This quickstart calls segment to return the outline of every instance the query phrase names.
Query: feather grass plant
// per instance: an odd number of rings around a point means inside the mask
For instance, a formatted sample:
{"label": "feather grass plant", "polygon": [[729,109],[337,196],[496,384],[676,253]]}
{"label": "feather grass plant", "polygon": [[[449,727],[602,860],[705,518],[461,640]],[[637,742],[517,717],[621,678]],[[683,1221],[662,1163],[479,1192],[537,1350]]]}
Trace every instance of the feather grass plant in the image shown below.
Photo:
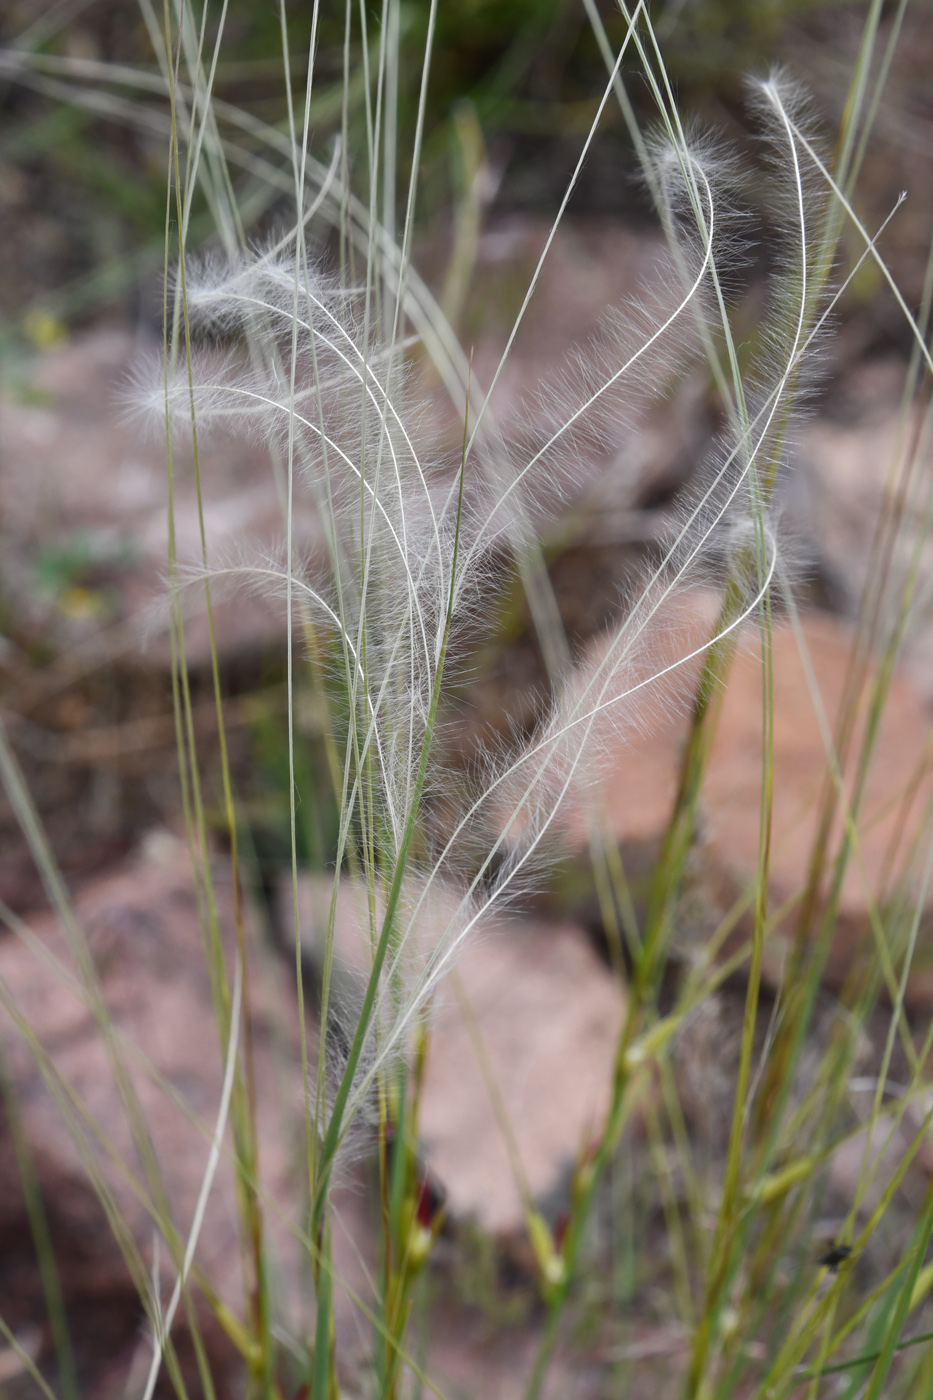
{"label": "feather grass plant", "polygon": [[[876,965],[852,978],[814,1074],[802,1076],[844,877],[859,851],[859,807],[894,666],[915,604],[920,546],[901,564],[905,511],[884,515],[839,730],[824,725],[830,775],[810,871],[801,873],[796,945],[773,1025],[761,1043],[764,946],[780,915],[769,907],[773,741],[772,617],[776,598],[800,630],[779,522],[789,438],[843,290],[868,260],[890,281],[914,341],[905,411],[929,389],[928,298],[912,316],[852,201],[880,90],[872,88],[881,6],[872,2],[834,157],[824,152],[799,91],[780,73],[751,84],[753,117],[771,153],[767,193],[783,256],[752,354],[733,332],[729,288],[744,239],[739,165],[681,118],[647,7],[622,5],[626,38],[613,53],[595,4],[583,1],[608,71],[599,106],[492,383],[483,387],[412,261],[437,0],[430,3],[408,187],[399,184],[398,88],[407,52],[399,0],[384,0],[379,15],[347,5],[342,123],[324,160],[314,158],[318,0],[302,92],[284,63],[288,130],[270,127],[213,96],[229,6],[166,5],[162,15],[140,0],[161,74],[107,73],[22,52],[3,56],[4,72],[165,131],[170,144],[164,263],[165,358],[136,405],[165,430],[168,449],[173,675],[183,799],[205,918],[205,945],[226,1075],[197,1217],[184,1239],[170,1221],[133,1085],[113,1057],[177,1280],[167,1305],[151,1286],[136,1246],[126,1246],[154,1335],[147,1398],[165,1364],[177,1393],[185,1393],[170,1334],[181,1304],[197,1337],[192,1270],[204,1208],[230,1126],[249,1295],[240,1320],[206,1294],[241,1353],[251,1395],[282,1395],[257,1136],[246,929],[240,908],[233,958],[220,939],[185,651],[184,591],[202,588],[208,615],[218,588],[229,581],[277,596],[287,616],[288,738],[295,981],[301,1016],[312,1331],[297,1346],[305,1394],[323,1400],[347,1393],[334,1331],[333,1193],[343,1154],[375,1137],[381,1182],[382,1256],[372,1304],[373,1358],[367,1393],[388,1400],[431,1385],[407,1340],[414,1294],[442,1221],[423,1218],[417,1148],[419,1101],[434,996],[462,947],[546,873],[569,808],[583,815],[604,920],[630,961],[623,1032],[607,1076],[610,1106],[596,1141],[578,1145],[567,1224],[559,1236],[524,1193],[545,1318],[526,1394],[539,1397],[585,1264],[594,1209],[640,1101],[655,1094],[655,1164],[669,1136],[688,1207],[657,1168],[679,1271],[675,1293],[690,1348],[680,1385],[685,1400],[829,1394],[920,1394],[931,1365],[923,1340],[903,1336],[932,1284],[925,1253],[933,1226],[933,1190],[925,1193],[899,1261],[870,1294],[857,1291],[849,1265],[815,1283],[799,1260],[782,1274],[768,1261],[812,1219],[833,1150],[850,1129],[849,1090],[859,1034],[886,989],[892,1009],[865,1140],[928,1094],[930,1036],[917,1048],[904,1010],[907,980],[924,913],[920,898],[895,921],[875,895]],[[543,559],[539,531],[581,487],[599,450],[650,400],[653,386],[700,359],[723,402],[724,432],[707,462],[698,464],[669,534],[629,592],[599,656],[585,667],[571,659]],[[600,334],[511,422],[496,419],[493,395],[603,114],[619,105],[668,242],[663,294],[609,312]],[[752,628],[760,639],[764,725],[758,870],[746,895],[751,937],[723,958],[737,915],[712,932],[671,1008],[662,1009],[661,984],[675,934],[718,709],[737,641]],[[443,721],[460,662],[505,580],[522,577],[551,689],[540,725],[486,753],[466,778],[444,766]],[[196,464],[205,435],[247,434],[267,447],[281,490],[285,546],[278,560],[211,558],[201,509],[201,567],[185,577],[174,549],[174,444],[187,438]],[[599,811],[600,753],[622,733],[651,731],[655,707],[690,717],[679,787],[641,923],[631,910],[619,853],[606,843]],[[310,1044],[304,1015],[298,890],[296,686],[306,649],[324,695],[339,827],[320,993],[320,1042]],[[720,1179],[703,1180],[678,1102],[672,1067],[683,1032],[735,971],[747,988]],[[3,777],[72,943],[84,995],[108,1035],[108,1012],[83,937],[5,740]],[[858,1257],[927,1136],[929,1113],[861,1229],[856,1212],[880,1161],[866,1148],[858,1194],[840,1240]],[[362,909],[368,965],[355,993],[338,977],[337,896],[349,877]],[[224,690],[211,638],[227,836],[236,870],[241,835],[224,739]],[[271,243],[251,244],[244,210],[269,200],[291,201],[290,228]],[[918,439],[899,467],[913,525],[933,510]],[[462,430],[458,449],[443,448],[422,395],[428,365]],[[364,72],[366,150],[351,166],[348,77],[356,60]],[[301,556],[293,529],[298,501],[314,507],[321,547]],[[896,1044],[909,1060],[909,1081],[893,1114],[884,1091]],[[650,131],[636,117],[626,83],[638,71],[657,109]],[[82,85],[108,76],[123,89],[167,94],[167,110]],[[716,591],[718,619],[704,630],[686,604],[698,585]],[[844,221],[863,241],[856,265],[840,275],[835,254]],[[213,252],[192,248],[197,205],[211,212]],[[913,1342],[919,1360],[892,1379],[899,1349]],[[914,853],[925,891],[933,848]],[[289,54],[286,8],[280,6],[283,52]],[[202,1348],[201,1385],[214,1393]]]}

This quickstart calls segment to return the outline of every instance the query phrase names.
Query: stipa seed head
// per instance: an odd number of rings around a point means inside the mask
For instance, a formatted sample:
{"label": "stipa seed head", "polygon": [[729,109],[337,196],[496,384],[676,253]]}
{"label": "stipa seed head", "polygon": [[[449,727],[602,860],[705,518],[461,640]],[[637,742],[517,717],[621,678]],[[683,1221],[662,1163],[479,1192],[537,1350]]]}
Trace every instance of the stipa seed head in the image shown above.
{"label": "stipa seed head", "polygon": [[[309,499],[321,523],[321,555],[292,564],[275,584],[331,633],[339,704],[344,840],[364,832],[355,852],[369,895],[364,920],[371,948],[385,952],[347,1112],[363,1112],[372,1084],[405,1054],[435,987],[461,944],[493,904],[510,900],[538,871],[556,842],[577,839],[599,800],[601,773],[625,742],[665,725],[688,704],[708,641],[734,630],[766,593],[776,560],[772,499],[788,416],[805,352],[807,215],[787,224],[801,266],[797,305],[779,318],[770,361],[754,386],[743,377],[729,339],[724,290],[735,237],[734,172],[709,145],[686,136],[654,149],[652,173],[673,249],[660,291],[608,317],[597,338],[536,392],[503,428],[475,433],[465,464],[454,451],[434,453],[401,343],[386,343],[364,300],[280,247],[231,265],[208,261],[188,274],[190,323],[208,342],[167,389],[169,415],[255,436],[268,443],[287,472],[290,492]],[[618,623],[583,661],[550,678],[553,692],[536,732],[477,764],[474,785],[443,783],[434,750],[445,657],[472,625],[489,624],[489,595],[545,517],[554,517],[620,446],[659,389],[675,384],[702,349],[728,367],[717,379],[726,429],[672,517],[672,530],[636,591],[620,605]],[[698,585],[727,575],[737,584],[728,616],[686,606]],[[434,910],[429,948],[420,930],[426,908],[456,872],[466,872],[467,892],[452,916]],[[350,991],[336,1013],[334,1046],[360,1013],[360,994]],[[397,886],[401,901],[389,928],[385,923],[386,890]]]}
{"label": "stipa seed head", "polygon": [[715,631],[720,595],[718,590],[671,588],[655,580],[630,604],[626,621],[592,643],[585,658],[571,672],[552,711],[526,744],[503,764],[489,808],[489,821],[511,859],[530,857],[535,850],[583,846],[590,823],[599,819],[606,798],[602,783],[608,770],[616,783],[624,779],[627,748],[666,727],[687,708],[694,692],[704,653]]}

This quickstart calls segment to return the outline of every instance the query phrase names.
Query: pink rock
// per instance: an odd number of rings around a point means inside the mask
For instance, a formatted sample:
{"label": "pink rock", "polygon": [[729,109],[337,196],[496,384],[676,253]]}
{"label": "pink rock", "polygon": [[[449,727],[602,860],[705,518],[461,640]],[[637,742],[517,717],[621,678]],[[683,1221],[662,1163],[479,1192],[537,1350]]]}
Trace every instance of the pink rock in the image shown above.
{"label": "pink rock", "polygon": [[[7,399],[0,406],[0,515],[8,585],[19,588],[24,605],[36,606],[32,566],[37,549],[63,548],[79,540],[88,547],[91,573],[116,601],[116,617],[94,613],[93,600],[69,601],[55,621],[67,640],[87,642],[109,622],[108,645],[134,652],[144,647],[161,663],[168,659],[166,584],[168,561],[167,469],[165,448],[159,429],[134,418],[128,401],[132,377],[158,361],[158,349],[123,332],[101,331],[78,337],[40,361],[30,383],[38,402]],[[213,568],[243,562],[259,563],[277,551],[285,535],[281,499],[269,453],[248,440],[204,438],[199,454],[209,564]],[[215,628],[220,655],[229,657],[284,637],[284,606],[278,599],[264,600],[217,582]],[[201,567],[201,544],[191,444],[174,449],[176,549],[182,571]],[[189,661],[196,666],[207,663],[209,643],[202,586],[192,585],[184,593]],[[295,534],[304,550],[313,550],[320,536],[308,515],[298,512]],[[115,636],[113,621],[123,624]]]}
{"label": "pink rock", "polygon": [[[8,935],[0,942],[0,1039],[47,1210],[81,1367],[90,1373],[148,1329],[127,1263],[103,1212],[95,1184],[106,1192],[128,1245],[144,1270],[158,1269],[162,1304],[167,1305],[175,1275],[168,1243],[146,1203],[158,1189],[184,1246],[193,1221],[221,1096],[224,1068],[204,956],[199,909],[185,846],[162,834],[119,874],[95,881],[76,896],[75,914],[86,935],[92,991],[85,989],[62,926],[53,915],[36,918],[22,936]],[[296,1017],[275,965],[264,965],[250,932],[249,1016],[256,1066],[256,1114],[263,1208],[282,1296],[297,1327],[302,1304],[295,1242],[289,1236],[299,1197],[292,1153],[302,1134],[301,1074],[296,1072]],[[250,1270],[240,1238],[230,1122],[195,1256],[195,1266],[231,1309],[243,1316]],[[38,1282],[27,1237],[10,1136],[0,1134],[0,1179],[4,1184],[0,1214],[0,1308],[11,1327],[46,1316]],[[205,1307],[199,1307],[219,1383],[232,1382],[243,1366]],[[213,870],[219,925],[229,966],[233,947],[233,890],[228,871],[218,862]],[[142,1131],[136,1133],[117,1070],[126,1076],[140,1110]],[[146,1175],[139,1148],[157,1162],[159,1187]],[[107,1013],[101,1026],[94,996]],[[177,1331],[185,1331],[182,1308]]]}
{"label": "pink rock", "polygon": [[[418,1125],[427,1168],[446,1192],[448,1207],[455,1218],[471,1218],[487,1230],[516,1235],[524,1230],[523,1184],[535,1202],[559,1192],[580,1151],[599,1130],[604,1118],[625,1002],[621,987],[594,951],[583,930],[573,925],[487,916],[471,930],[433,996],[426,1071]],[[335,929],[333,986],[338,997],[362,986],[371,964],[364,893],[344,880],[339,889]],[[302,880],[298,900],[306,954],[320,966],[330,894],[329,880]],[[424,957],[458,904],[453,889],[441,887],[415,931],[420,947],[413,956]],[[500,1109],[507,1115],[524,1182],[519,1184],[502,1129]]]}
{"label": "pink rock", "polygon": [[[644,292],[644,284],[658,279],[667,256],[663,241],[604,220],[568,219],[562,223],[552,243],[496,391],[496,412],[507,412],[554,374],[561,355],[573,346],[585,343],[609,309]],[[491,220],[479,238],[476,264],[463,331],[464,342],[474,346],[474,368],[479,383],[489,385],[551,230],[549,222],[519,214]]]}
{"label": "pink rock", "polygon": [[[931,793],[931,774],[925,760],[930,720],[908,676],[900,672],[892,681],[858,820],[858,849],[850,860],[842,888],[833,949],[827,971],[827,982],[838,986],[858,948],[871,956],[867,938],[871,902],[882,905],[896,893],[896,873],[904,868],[908,893],[919,899],[925,805]],[[692,870],[707,903],[724,911],[754,880],[758,857],[762,734],[762,680],[756,632],[748,626],[731,669],[700,799],[698,839]],[[772,911],[803,893],[818,827],[820,798],[829,773],[820,718],[792,629],[779,623],[774,626],[774,788],[769,903]],[[662,688],[653,722],[649,715],[644,734],[621,730],[615,744],[603,745],[605,767],[589,793],[587,807],[569,808],[564,828],[568,842],[582,849],[587,821],[597,830],[605,818],[632,868],[640,869],[654,856],[672,810],[687,730],[683,704],[666,706]],[[811,612],[801,620],[822,710],[832,733],[838,715],[855,634],[849,623]],[[778,979],[795,918],[790,912],[768,944],[767,972]],[[921,939],[910,995],[925,1002],[933,990],[925,939]],[[842,825],[837,817],[829,847],[830,857],[840,848]],[[709,628],[712,615],[704,602],[696,625]],[[852,793],[854,763],[846,765],[845,790]],[[687,677],[695,686],[699,665],[692,662]],[[863,708],[856,735],[866,732]],[[925,910],[933,899],[927,891]]]}
{"label": "pink rock", "polygon": [[[931,775],[923,761],[929,726],[928,715],[906,676],[897,674],[891,684],[857,822],[858,844],[849,862],[842,888],[827,981],[839,986],[856,954],[873,957],[868,930],[871,903],[883,906],[896,892],[898,871],[908,866],[907,887],[911,898],[924,898],[928,909],[933,891],[921,896],[917,852],[912,850],[925,831],[924,809],[931,792]],[[804,890],[819,819],[819,800],[829,772],[820,723],[796,640],[788,626],[774,629],[774,797],[769,900],[772,911]],[[721,873],[736,892],[756,870],[762,730],[761,671],[753,642],[737,656],[727,688],[703,794],[700,860]],[[839,712],[855,632],[848,623],[811,613],[804,618],[804,635],[822,707],[832,730]],[[773,976],[779,975],[783,940],[795,926],[792,912],[772,940],[768,954]],[[830,857],[840,848],[843,827],[837,817],[829,845]],[[851,759],[845,769],[845,792],[852,794],[855,764]],[[865,733],[864,706],[856,730],[857,739]]]}
{"label": "pink rock", "polygon": [[596,955],[582,931],[574,926],[519,921],[496,923],[477,932],[439,992],[431,1032],[420,1124],[428,1165],[445,1187],[453,1214],[474,1219],[487,1230],[514,1234],[524,1229],[523,1195],[502,1129],[498,1107],[503,1110],[531,1199],[536,1202],[560,1189],[579,1154],[601,1129],[608,1103],[612,1068],[624,1011],[622,989]]}

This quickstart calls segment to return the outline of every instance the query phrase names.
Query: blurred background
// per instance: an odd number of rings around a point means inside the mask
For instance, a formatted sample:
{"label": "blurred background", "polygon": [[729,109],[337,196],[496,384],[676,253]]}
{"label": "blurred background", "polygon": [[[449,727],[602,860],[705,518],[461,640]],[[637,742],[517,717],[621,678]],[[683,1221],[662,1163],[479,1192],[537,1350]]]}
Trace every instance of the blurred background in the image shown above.
{"label": "blurred background", "polygon": [[[167,530],[164,444],[130,415],[129,387],[161,353],[170,119],[152,46],[162,14],[127,0],[2,0],[0,33],[0,711],[23,777],[72,895],[101,938],[103,966],[135,920],[192,949],[177,931],[187,913],[171,653],[164,602]],[[412,260],[472,356],[477,381],[489,383],[598,107],[607,71],[583,0],[439,0]],[[827,692],[838,695],[900,417],[912,340],[893,294],[871,261],[863,263],[839,300],[788,461],[782,510]],[[866,5],[805,0],[665,0],[651,14],[682,114],[734,153],[743,250],[733,274],[734,325],[750,357],[780,274],[782,249],[769,192],[773,180],[745,80],[783,66],[805,93],[814,134],[830,157],[864,30]],[[677,497],[723,426],[723,406],[704,367],[672,377],[594,457],[577,498],[542,533],[543,558],[574,658],[594,654],[636,569],[664,532]],[[606,311],[663,280],[662,237],[618,105],[608,103],[495,399],[506,419],[573,348],[586,346]],[[502,1328],[534,1319],[534,1266],[505,1157],[494,1186],[471,1177],[480,1130],[443,1120],[450,1082],[439,1082],[425,1115],[443,1188],[464,1222],[456,1265],[434,1279],[451,1309],[435,1333],[447,1372],[477,1396],[515,1395],[500,1377],[527,1365],[532,1341],[504,1342]],[[285,888],[290,851],[284,609],[264,600],[217,592],[216,637],[241,852],[255,916],[270,945],[288,940]],[[872,233],[907,193],[880,247],[910,309],[929,304],[933,189],[933,3],[881,4],[874,75],[889,66],[852,202]],[[568,1007],[520,971],[535,960],[523,945],[497,974],[528,987],[525,1003],[509,1006],[540,1069],[572,1118],[580,1084],[600,1080],[617,1033],[607,947],[581,833],[569,832],[552,881],[529,898],[524,914],[550,929],[557,978],[576,978],[600,1030],[569,1020],[549,1047],[535,1039],[543,1005],[556,1026]],[[280,18],[268,0],[231,3],[214,88],[247,243],[260,246],[292,223],[291,172],[269,137],[287,133]],[[577,1342],[593,1366],[595,1397],[615,1357],[642,1356],[657,1365],[640,1393],[658,1395],[685,1335],[673,1306],[667,1224],[655,1199],[643,1226],[659,1252],[618,1242],[608,1195],[596,1245],[616,1261],[583,1288]],[[122,1394],[138,1347],[139,1309],[119,1259],[100,1254],[100,1221],[77,1187],[54,1132],[38,1151],[65,1239],[65,1290],[80,1318],[77,1367],[95,1397]],[[549,681],[531,611],[517,578],[490,603],[491,630],[467,657],[444,724],[449,757],[467,768],[490,737],[530,732],[545,711]],[[343,5],[322,5],[311,103],[312,153],[327,166],[339,137],[355,192],[365,196],[366,90],[362,76],[380,41],[377,5],[354,17],[346,61]],[[673,962],[721,915],[757,858],[758,772],[716,753],[699,875]],[[263,555],[281,538],[281,508],[264,448],[246,440],[204,444],[205,528],[214,558]],[[684,730],[678,722],[643,750],[612,755],[621,799],[611,815],[638,902],[670,810]],[[316,679],[326,657],[302,658],[296,683],[298,844],[304,874],[332,866],[338,822]],[[741,995],[695,1020],[678,1085],[687,1125],[721,1162]],[[13,1187],[0,1216],[0,1310],[40,1358],[52,1349],[41,1311],[25,1206]],[[193,596],[187,634],[192,711],[214,848],[228,850],[208,625]],[[910,775],[933,709],[933,624],[919,607],[889,728],[888,773]],[[23,828],[23,806],[0,798],[0,901],[6,923],[39,915],[48,895]],[[414,137],[428,5],[399,5],[397,208],[385,212],[400,222]],[[536,1191],[558,1220],[566,1190],[567,1149],[539,1122],[523,1141]],[[787,763],[809,779],[823,752],[815,718],[794,711],[797,672],[779,700],[793,744]],[[178,480],[179,558],[194,564],[200,547],[191,463],[182,460]],[[287,4],[289,71],[296,94],[305,87],[311,6]],[[610,1185],[632,1220],[649,1134]],[[193,203],[191,247],[215,248],[214,211],[201,193]],[[752,732],[761,697],[752,683],[730,700],[734,732]],[[651,125],[652,99],[634,61],[621,70],[640,123]],[[830,1235],[855,1169],[845,1161],[821,1206]],[[640,1319],[637,1334],[607,1331],[607,1294]],[[847,226],[835,275],[844,280],[864,250]],[[595,0],[611,46],[621,43],[625,24],[611,5]],[[933,968],[918,962],[916,1006],[933,1007]],[[326,228],[316,236],[323,265],[337,266],[338,239]],[[298,546],[314,548],[315,522],[297,512]],[[865,900],[847,913],[855,941],[869,922]],[[933,596],[933,560],[921,549],[922,597]],[[459,1041],[438,1059],[456,1080]],[[159,1013],[180,1029],[192,1015],[177,1008]],[[493,1358],[479,1381],[471,1348]],[[302,891],[314,924],[314,882]]]}
{"label": "blurred background", "polygon": [[[153,596],[164,564],[158,448],[129,432],[118,383],[136,349],[161,340],[168,119],[151,47],[158,16],[125,0],[6,1],[0,13],[0,241],[0,370],[6,406],[0,475],[2,687],[30,774],[65,866],[105,863],[173,804],[164,756],[174,744],[169,686]],[[482,371],[493,368],[605,87],[605,65],[581,0],[468,0],[438,7],[413,257]],[[736,325],[747,330],[761,315],[774,262],[767,161],[749,107],[746,78],[783,65],[802,84],[827,150],[837,128],[862,30],[864,6],[805,0],[674,0],[656,7],[655,26],[683,112],[739,154],[747,241],[736,276]],[[518,403],[571,345],[586,344],[606,307],[636,292],[656,261],[659,234],[619,109],[609,102],[576,186],[548,274],[529,317],[500,397]],[[910,197],[884,234],[883,254],[911,306],[922,298],[933,197],[933,118],[928,77],[933,59],[933,9],[923,1],[882,8],[879,48],[891,65],[854,199],[866,227],[878,228],[905,188]],[[234,128],[235,172],[246,240],[258,244],[289,222],[289,197],[249,161],[267,155],[263,132],[286,124],[280,26],[274,7],[240,0],[230,8],[215,83],[216,97],[246,117]],[[896,395],[897,365],[909,352],[909,332],[876,267],[868,261],[842,296],[816,396],[836,422],[844,422],[853,403]],[[281,626],[248,604],[223,639],[226,685],[243,700],[237,754],[244,791],[268,811],[283,775],[262,715],[280,688]],[[321,8],[312,109],[313,151],[327,164],[339,133],[359,184],[365,146],[365,97],[359,24],[350,35],[351,84],[343,107],[344,22],[342,8]],[[718,424],[713,386],[695,382],[646,445],[641,495],[624,506],[664,505]],[[634,541],[591,540],[585,566],[570,532],[550,561],[568,627],[579,636],[600,627]],[[263,498],[257,454],[240,446],[216,465],[211,486],[218,531],[236,534],[238,508],[273,531],[274,503]],[[406,189],[425,37],[426,7],[404,3],[399,10],[403,56],[398,79],[398,189]],[[502,621],[511,659],[488,660],[506,687],[528,696],[541,676],[535,643],[518,614]],[[39,896],[8,814],[1,818],[0,897],[19,910]],[[808,585],[836,609],[851,606],[855,584],[808,538]],[[301,89],[307,65],[311,12],[296,6],[288,16],[291,82]],[[192,244],[212,247],[212,213],[200,195],[194,203]],[[651,121],[651,96],[638,74],[627,85],[640,119]],[[610,4],[599,8],[611,43],[621,42],[624,22]],[[844,232],[840,277],[862,249]],[[378,44],[378,14],[372,9],[367,44]],[[325,232],[320,247],[325,263],[336,256]],[[247,703],[259,676],[264,700]]]}

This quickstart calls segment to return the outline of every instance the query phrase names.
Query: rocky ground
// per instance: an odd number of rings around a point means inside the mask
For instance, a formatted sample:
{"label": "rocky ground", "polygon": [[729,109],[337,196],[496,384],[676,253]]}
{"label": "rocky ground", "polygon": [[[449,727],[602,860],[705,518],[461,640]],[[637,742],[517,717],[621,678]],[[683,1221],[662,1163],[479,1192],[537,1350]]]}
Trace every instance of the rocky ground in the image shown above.
{"label": "rocky ground", "polygon": [[[183,1238],[194,1215],[224,1075],[201,936],[203,883],[192,871],[179,804],[163,578],[167,529],[163,446],[143,434],[125,406],[127,380],[153,348],[125,329],[93,331],[26,365],[4,385],[0,414],[0,513],[3,723],[71,895],[112,1021],[104,1035],[68,927],[51,908],[56,892],[38,872],[14,797],[0,805],[0,1062],[8,1107],[0,1132],[0,1312],[28,1354],[48,1365],[52,1347],[20,1170],[26,1158],[44,1201],[85,1397],[135,1395],[149,1355],[137,1284],[147,1276],[171,1283],[171,1261],[131,1175],[159,1184]],[[432,1028],[421,1130],[426,1167],[446,1193],[450,1219],[430,1277],[436,1300],[428,1360],[443,1393],[506,1400],[521,1393],[539,1322],[520,1196],[489,1088],[492,1072],[533,1197],[556,1219],[575,1154],[602,1114],[625,991],[610,965],[587,866],[585,823],[571,802],[560,832],[567,878],[537,894],[524,911],[485,929],[458,963]],[[797,435],[785,512],[802,564],[802,638],[781,621],[775,635],[775,794],[771,905],[778,908],[799,889],[826,770],[822,724],[840,709],[875,522],[885,497],[884,465],[898,449],[905,363],[891,347],[852,363]],[[281,751],[283,612],[275,604],[231,594],[218,597],[215,619],[234,777],[255,834],[255,887],[244,892],[261,1172],[284,1325],[302,1332],[303,1263],[291,1233],[303,1127],[297,996],[283,946]],[[718,424],[704,383],[688,380],[662,409],[649,407],[601,460],[547,550],[551,583],[580,664],[604,648],[616,599]],[[930,791],[933,632],[921,615],[892,684],[866,794],[865,843],[846,886],[824,985],[828,1003],[870,938],[869,888],[883,881],[891,842],[919,836]],[[757,866],[761,676],[753,634],[743,640],[718,724],[674,963],[687,969],[707,930],[742,899]],[[501,413],[527,393],[559,349],[587,336],[604,307],[658,274],[657,243],[611,223],[579,223],[560,237],[496,401]],[[664,705],[642,734],[610,746],[601,778],[601,806],[639,897],[673,802],[687,718]],[[207,543],[213,560],[274,552],[281,537],[280,494],[262,450],[228,441],[207,448],[201,463]],[[448,730],[452,747],[467,755],[493,731],[530,724],[546,677],[520,600],[495,646],[481,655]],[[615,1362],[641,1361],[645,1395],[663,1393],[686,1343],[663,1309],[633,1308],[626,1340],[596,1334],[569,1343],[556,1364],[551,1394],[597,1397]],[[482,233],[472,309],[475,375],[490,379],[497,345],[545,236],[537,222],[514,216]],[[720,1151],[743,992],[727,984],[711,1012],[690,1024],[678,1061],[679,1089],[693,1130]],[[190,589],[187,642],[195,724],[203,758],[220,941],[234,939],[236,895],[221,831],[206,621],[197,584]],[[373,1249],[369,1166],[363,1158],[341,1184],[335,1247],[342,1284],[336,1328],[349,1354],[369,1343],[353,1294],[366,1294]],[[201,1234],[197,1268],[234,1312],[242,1300],[232,1165],[224,1156]],[[176,461],[179,559],[196,567],[200,549],[191,462]],[[933,1010],[933,960],[927,891],[908,1003],[921,1017]],[[217,1381],[237,1393],[233,1347],[204,1313],[205,1341]],[[307,875],[299,892],[310,968],[321,907],[320,877]],[[767,946],[765,988],[780,985],[789,934],[779,923]],[[855,1138],[831,1169],[839,1201],[851,1187],[860,1145]],[[15,1350],[0,1345],[0,1383],[28,1394]],[[349,885],[339,910],[348,963],[360,921]],[[299,547],[315,549],[315,519],[298,512]],[[115,1240],[101,1198],[118,1208],[129,1233]],[[688,624],[709,620],[709,598],[690,598]],[[193,1351],[180,1324],[180,1363],[194,1377]],[[625,1171],[648,1149],[636,1129]],[[924,586],[933,569],[926,545],[918,555]],[[312,749],[316,731],[312,706],[304,722]],[[929,1151],[914,1174],[933,1169]]]}

